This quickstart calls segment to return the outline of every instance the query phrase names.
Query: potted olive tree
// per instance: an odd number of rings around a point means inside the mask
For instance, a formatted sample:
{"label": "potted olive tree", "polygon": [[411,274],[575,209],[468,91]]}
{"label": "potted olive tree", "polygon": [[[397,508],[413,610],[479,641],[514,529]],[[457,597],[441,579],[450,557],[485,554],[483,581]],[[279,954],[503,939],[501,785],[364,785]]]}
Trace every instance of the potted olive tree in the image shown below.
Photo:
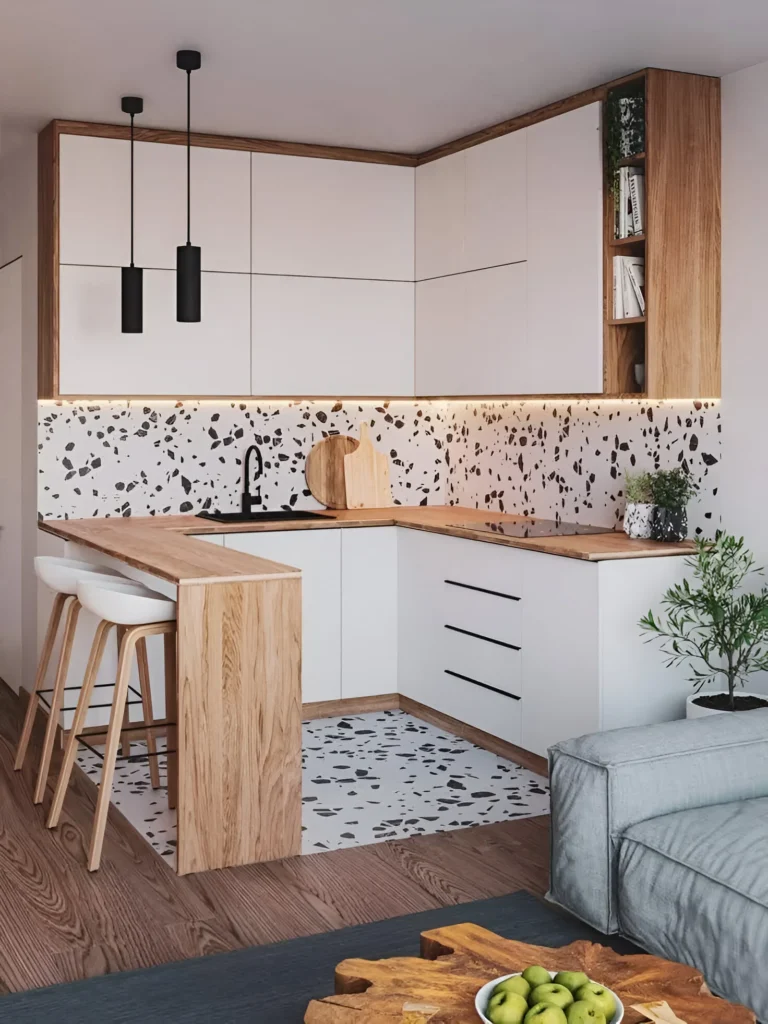
{"label": "potted olive tree", "polygon": [[625,475],[625,491],[626,505],[624,519],[624,530],[628,536],[637,539],[647,539],[651,537],[653,509],[652,477],[650,473],[645,471],[634,473],[627,471]]}
{"label": "potted olive tree", "polygon": [[688,527],[687,504],[697,491],[697,484],[683,468],[677,467],[671,470],[660,470],[653,474],[651,487],[654,509],[651,527],[651,537],[656,540],[669,542],[682,541],[687,537]]}
{"label": "potted olive tree", "polygon": [[[685,562],[692,570],[692,578],[670,588],[661,600],[666,614],[656,617],[651,610],[640,622],[640,628],[651,634],[648,640],[661,639],[661,649],[668,656],[667,667],[690,663],[695,693],[687,701],[687,717],[694,718],[712,714],[768,707],[767,698],[743,690],[747,678],[754,673],[768,670],[768,586],[750,590],[749,583],[762,574],[743,539],[719,531],[713,541],[696,540],[696,553]],[[724,681],[726,688],[703,692],[704,685]]]}

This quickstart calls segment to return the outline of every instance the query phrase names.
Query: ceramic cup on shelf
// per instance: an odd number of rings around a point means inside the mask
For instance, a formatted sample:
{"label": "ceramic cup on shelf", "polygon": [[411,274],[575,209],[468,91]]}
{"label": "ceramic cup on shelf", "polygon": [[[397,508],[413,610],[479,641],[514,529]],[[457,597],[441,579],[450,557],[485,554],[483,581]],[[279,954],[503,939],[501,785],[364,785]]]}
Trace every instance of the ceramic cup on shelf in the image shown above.
{"label": "ceramic cup on shelf", "polygon": [[654,506],[649,503],[628,502],[626,506],[623,524],[625,534],[634,539],[647,539],[651,537]]}

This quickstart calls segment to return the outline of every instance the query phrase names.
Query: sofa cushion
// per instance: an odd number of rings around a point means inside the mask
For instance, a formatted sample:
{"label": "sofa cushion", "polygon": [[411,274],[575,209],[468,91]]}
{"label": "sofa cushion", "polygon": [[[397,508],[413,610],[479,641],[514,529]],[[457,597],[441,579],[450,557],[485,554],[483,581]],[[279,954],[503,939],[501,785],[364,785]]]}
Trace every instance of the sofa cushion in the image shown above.
{"label": "sofa cushion", "polygon": [[760,1018],[768,1020],[768,979],[764,957],[768,944],[768,797],[674,812],[633,825],[622,836],[619,851],[619,910],[621,931],[648,951],[695,966],[703,973],[712,989],[732,1001],[747,1004]]}
{"label": "sofa cushion", "polygon": [[768,709],[603,732],[565,741],[550,749],[550,770],[552,842],[550,897],[603,933],[615,932],[619,927],[617,903],[617,855],[620,838],[631,825],[654,817],[712,804],[768,797]]}

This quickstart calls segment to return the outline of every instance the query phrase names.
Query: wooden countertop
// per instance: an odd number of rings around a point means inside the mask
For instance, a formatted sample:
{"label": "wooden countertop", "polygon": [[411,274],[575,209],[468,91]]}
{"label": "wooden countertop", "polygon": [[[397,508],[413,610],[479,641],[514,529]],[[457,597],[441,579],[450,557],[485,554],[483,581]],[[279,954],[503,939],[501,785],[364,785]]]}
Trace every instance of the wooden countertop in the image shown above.
{"label": "wooden countertop", "polygon": [[674,544],[630,539],[622,532],[567,537],[517,538],[472,530],[465,524],[490,520],[519,521],[522,517],[457,506],[396,506],[391,508],[329,511],[324,519],[264,523],[220,524],[191,515],[39,521],[40,529],[68,541],[79,543],[114,557],[134,567],[179,585],[200,583],[231,582],[294,577],[301,573],[295,568],[200,541],[191,535],[383,526],[398,526],[590,561],[596,561],[691,554],[695,547],[691,541]]}

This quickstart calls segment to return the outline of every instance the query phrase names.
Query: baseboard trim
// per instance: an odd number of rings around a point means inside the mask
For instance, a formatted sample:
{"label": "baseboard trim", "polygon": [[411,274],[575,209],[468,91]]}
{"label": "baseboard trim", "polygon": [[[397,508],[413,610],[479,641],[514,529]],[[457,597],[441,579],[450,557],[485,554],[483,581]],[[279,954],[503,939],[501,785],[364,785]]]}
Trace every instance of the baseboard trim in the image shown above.
{"label": "baseboard trim", "polygon": [[396,693],[389,693],[375,696],[348,698],[336,700],[305,703],[302,706],[302,716],[304,720],[312,720],[396,709],[400,708],[400,695]]}
{"label": "baseboard trim", "polygon": [[491,752],[514,762],[544,777],[548,777],[548,761],[542,757],[458,720],[401,694],[399,698],[399,705],[402,710],[433,725],[459,736]]}
{"label": "baseboard trim", "polygon": [[[482,748],[516,763],[543,776],[548,777],[548,764],[547,759],[517,746],[434,709],[402,694],[390,693],[373,696],[348,698],[336,700],[304,703],[302,707],[302,717],[305,721],[390,710],[400,709],[420,719],[463,738]],[[83,730],[83,734],[91,734],[95,737],[106,734],[106,726],[92,726]],[[29,692],[22,686],[17,697],[26,703],[29,699]],[[67,733],[58,725],[57,738],[61,744]],[[47,715],[45,708],[41,707],[42,714]]]}

